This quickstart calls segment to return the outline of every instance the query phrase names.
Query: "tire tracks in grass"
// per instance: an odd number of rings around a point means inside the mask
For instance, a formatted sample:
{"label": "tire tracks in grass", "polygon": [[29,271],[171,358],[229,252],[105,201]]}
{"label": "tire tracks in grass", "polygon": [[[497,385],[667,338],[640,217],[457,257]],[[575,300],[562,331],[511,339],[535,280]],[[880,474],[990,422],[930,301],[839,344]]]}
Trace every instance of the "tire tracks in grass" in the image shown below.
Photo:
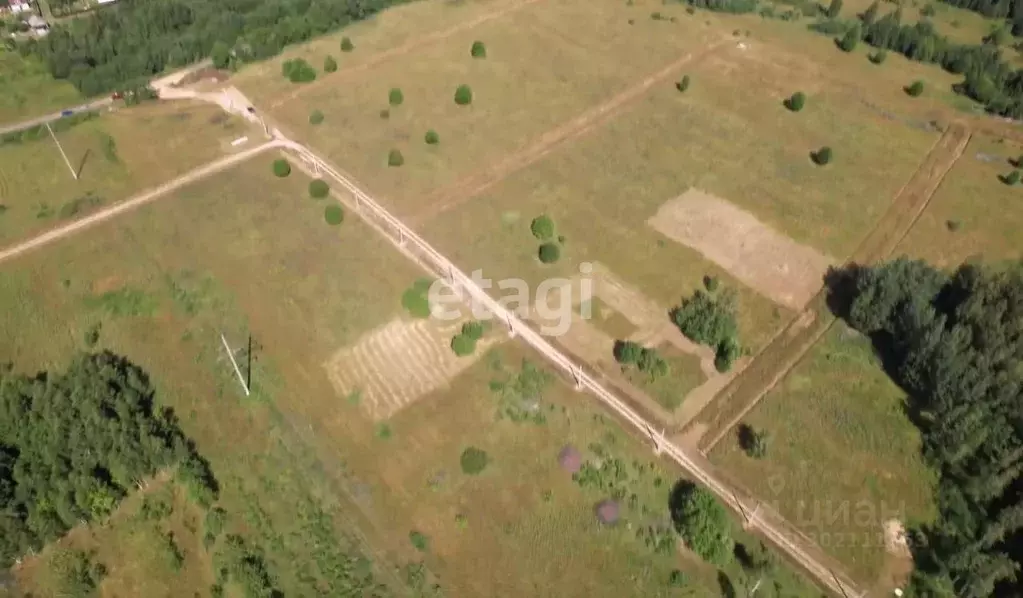
{"label": "tire tracks in grass", "polygon": [[[836,321],[827,304],[827,290],[825,286],[810,302],[804,311],[773,337],[747,368],[721,391],[720,396],[705,407],[682,432],[687,435],[696,431],[694,426],[707,426],[698,441],[700,453],[706,454],[792,370]],[[888,209],[848,259],[846,264],[870,264],[889,257],[920,218],[947,174],[963,153],[972,135],[971,130],[962,123],[954,122],[932,147],[910,179],[897,193]]]}
{"label": "tire tracks in grass", "polygon": [[427,207],[419,213],[411,216],[408,220],[413,226],[422,224],[460,205],[484,192],[510,175],[535,163],[565,143],[579,138],[611,120],[655,86],[663,82],[684,66],[695,60],[699,59],[729,43],[732,39],[721,39],[696,52],[689,52],[612,97],[606,101],[587,110],[568,121],[542,134],[527,145],[482,170],[468,176],[448,187],[435,191],[427,196],[422,203]]}
{"label": "tire tracks in grass", "polygon": [[503,7],[447,29],[435,32],[409,40],[403,44],[380,52],[370,57],[364,62],[346,68],[340,69],[329,77],[322,78],[303,86],[284,97],[270,104],[269,109],[274,110],[312,90],[321,88],[323,83],[337,83],[340,78],[363,72],[389,59],[407,54],[423,46],[440,42],[460,33],[470,30],[486,22],[497,19],[543,0],[519,0]]}

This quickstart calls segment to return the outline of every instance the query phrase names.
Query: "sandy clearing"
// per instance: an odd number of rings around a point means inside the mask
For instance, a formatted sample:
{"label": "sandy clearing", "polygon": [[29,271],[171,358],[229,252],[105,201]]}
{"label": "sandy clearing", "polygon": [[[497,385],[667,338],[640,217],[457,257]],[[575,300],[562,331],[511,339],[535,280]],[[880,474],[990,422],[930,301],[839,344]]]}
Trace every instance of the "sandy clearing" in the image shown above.
{"label": "sandy clearing", "polygon": [[680,196],[663,204],[648,223],[654,229],[672,239],[696,250],[756,291],[779,304],[794,310],[801,310],[820,289],[827,269],[838,262],[811,247],[800,244],[759,221],[754,215],[724,200],[696,189],[690,189]]}

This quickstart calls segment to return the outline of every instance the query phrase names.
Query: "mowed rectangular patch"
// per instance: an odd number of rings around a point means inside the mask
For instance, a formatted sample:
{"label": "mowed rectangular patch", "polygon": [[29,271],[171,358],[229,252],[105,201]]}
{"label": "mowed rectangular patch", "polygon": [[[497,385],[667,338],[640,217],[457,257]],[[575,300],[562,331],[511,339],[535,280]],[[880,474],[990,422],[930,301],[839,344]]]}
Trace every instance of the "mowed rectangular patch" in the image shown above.
{"label": "mowed rectangular patch", "polygon": [[753,215],[724,200],[696,189],[690,189],[680,196],[663,204],[648,222],[651,227],[668,237],[694,249],[764,296],[779,304],[795,310],[802,309],[821,287],[825,273],[835,260],[811,247],[800,244],[761,222]]}

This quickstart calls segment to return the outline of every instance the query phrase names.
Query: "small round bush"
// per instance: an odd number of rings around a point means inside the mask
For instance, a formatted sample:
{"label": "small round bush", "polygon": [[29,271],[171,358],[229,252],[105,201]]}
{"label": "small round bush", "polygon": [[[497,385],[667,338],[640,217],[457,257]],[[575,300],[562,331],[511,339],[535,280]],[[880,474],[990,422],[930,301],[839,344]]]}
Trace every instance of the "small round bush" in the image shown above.
{"label": "small round bush", "polygon": [[924,90],[924,84],[921,80],[916,80],[905,88],[905,92],[912,97],[916,97],[921,95]]}
{"label": "small round bush", "polygon": [[382,119],[389,119],[390,115],[390,113],[389,109],[382,109],[379,113],[379,117]]}
{"label": "small round bush", "polygon": [[690,79],[689,75],[684,75],[681,80],[676,83],[676,89],[680,92],[685,92],[689,88],[690,84]]}
{"label": "small round bush", "polygon": [[465,334],[461,333],[452,338],[450,345],[452,350],[456,356],[461,357],[471,355],[475,350],[477,340]]}
{"label": "small round bush", "polygon": [[1021,179],[1021,172],[1018,170],[1014,170],[1008,174],[1001,177],[1003,183],[1010,186],[1013,186],[1019,183]]}
{"label": "small round bush", "polygon": [[534,237],[540,240],[545,241],[550,239],[554,236],[555,230],[553,219],[546,215],[540,215],[531,221],[530,229]]}
{"label": "small round bush", "polygon": [[704,286],[708,292],[715,292],[719,286],[719,280],[715,277],[709,275],[705,275],[703,279]]}
{"label": "small round bush", "polygon": [[338,65],[336,61],[333,57],[328,55],[324,60],[323,67],[323,71],[327,73],[332,73],[338,70]]}
{"label": "small round bush", "polygon": [[343,52],[350,52],[354,49],[354,45],[349,37],[344,36],[341,41],[340,47]]}
{"label": "small round bush", "polygon": [[326,207],[324,211],[324,219],[329,225],[334,226],[341,224],[343,221],[343,212],[342,207],[336,204],[333,204]]}
{"label": "small round bush", "polygon": [[291,167],[287,160],[283,159],[278,159],[273,162],[273,172],[277,177],[282,178],[289,176],[291,172]]}
{"label": "small round bush", "polygon": [[315,110],[309,115],[309,120],[310,124],[315,125],[321,124],[324,119],[324,114],[319,110]]}
{"label": "small round bush", "polygon": [[468,85],[462,84],[457,87],[454,96],[455,103],[459,105],[470,105],[473,99],[473,93],[471,89]]}
{"label": "small round bush", "polygon": [[540,246],[538,252],[538,256],[541,262],[545,264],[551,264],[557,262],[560,258],[560,249],[558,245],[548,241]]}
{"label": "small round bush", "polygon": [[796,92],[785,101],[785,105],[791,112],[798,112],[802,110],[805,104],[805,94],[802,92]]}
{"label": "small round bush", "polygon": [[439,143],[439,136],[437,132],[431,129],[427,131],[424,137],[424,142],[431,145],[435,145]]}
{"label": "small round bush", "polygon": [[388,101],[391,106],[400,106],[403,102],[403,95],[402,91],[398,88],[392,88],[389,92]]}
{"label": "small round bush", "polygon": [[832,151],[830,147],[824,146],[812,154],[812,160],[817,164],[822,166],[828,164],[832,158]]}
{"label": "small round bush", "polygon": [[486,58],[486,49],[484,43],[481,41],[474,41],[471,47],[470,53],[473,58]]}
{"label": "small round bush", "polygon": [[470,446],[463,451],[460,458],[461,467],[463,472],[469,475],[476,475],[480,473],[485,469],[489,462],[488,454],[484,451],[475,447]]}
{"label": "small round bush", "polygon": [[327,182],[321,179],[315,179],[309,183],[309,194],[312,198],[319,199],[326,197],[329,193],[329,186]]}
{"label": "small round bush", "polygon": [[887,57],[887,51],[883,50],[879,50],[874,53],[869,55],[870,62],[876,65],[880,65],[884,63]]}
{"label": "small round bush", "polygon": [[409,535],[410,541],[416,549],[422,552],[427,552],[429,545],[429,538],[424,534],[418,531],[412,531]]}
{"label": "small round bush", "polygon": [[388,165],[392,167],[399,167],[404,164],[404,160],[403,156],[400,151],[396,149],[392,149],[389,153],[388,160]]}

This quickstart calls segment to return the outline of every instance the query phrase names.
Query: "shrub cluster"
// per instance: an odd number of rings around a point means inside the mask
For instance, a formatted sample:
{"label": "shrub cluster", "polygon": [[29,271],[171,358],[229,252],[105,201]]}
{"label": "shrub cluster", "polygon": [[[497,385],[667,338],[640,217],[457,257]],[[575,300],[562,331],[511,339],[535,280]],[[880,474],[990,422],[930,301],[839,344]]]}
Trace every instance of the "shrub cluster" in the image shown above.
{"label": "shrub cluster", "polygon": [[287,160],[283,159],[278,159],[273,162],[273,172],[277,177],[282,178],[289,176],[291,172],[291,167]]}
{"label": "shrub cluster", "polygon": [[452,351],[459,357],[470,355],[475,351],[477,342],[482,338],[485,331],[484,323],[477,321],[471,321],[463,324],[459,333],[452,338],[451,343]]}
{"label": "shrub cluster", "polygon": [[647,348],[635,342],[624,340],[619,340],[614,343],[613,353],[616,361],[624,366],[633,366],[649,376],[651,380],[667,375],[669,371],[668,363],[660,357],[655,349]]}
{"label": "shrub cluster", "polygon": [[340,45],[340,49],[344,52],[350,52],[354,50],[354,45],[349,37],[346,36],[342,38]]}
{"label": "shrub cluster", "polygon": [[328,183],[321,179],[315,179],[309,183],[308,189],[310,197],[317,199],[326,198],[330,190]]}
{"label": "shrub cluster", "polygon": [[832,160],[832,149],[828,146],[824,146],[816,151],[811,153],[811,158],[814,163],[821,166],[827,165]]}
{"label": "shrub cluster", "polygon": [[784,104],[786,108],[793,112],[798,112],[802,110],[805,104],[805,94],[802,92],[795,92],[794,94],[785,100]]}
{"label": "shrub cluster", "polygon": [[392,88],[389,92],[388,99],[388,103],[392,106],[400,106],[403,102],[403,93],[400,88]]}
{"label": "shrub cluster", "polygon": [[738,436],[740,446],[745,453],[752,458],[761,459],[766,456],[769,442],[769,438],[768,433],[764,430],[759,430],[747,424],[741,424],[738,428]]}
{"label": "shrub cluster", "polygon": [[316,77],[316,71],[303,59],[298,58],[286,60],[282,66],[282,74],[293,83],[302,83],[314,81]]}
{"label": "shrub cluster", "polygon": [[474,41],[471,47],[470,53],[473,58],[486,58],[487,54],[485,46],[482,41]]}
{"label": "shrub cluster", "polygon": [[905,89],[906,94],[912,97],[918,97],[923,93],[924,89],[924,85],[923,81],[919,80],[915,80],[908,86]]}
{"label": "shrub cluster", "polygon": [[340,225],[343,221],[344,215],[342,207],[337,204],[332,204],[325,207],[324,212],[324,218],[326,223],[332,226]]}
{"label": "shrub cluster", "polygon": [[557,262],[560,258],[560,249],[559,245],[553,242],[546,242],[541,244],[538,250],[538,257],[541,262],[545,264],[551,264]]}
{"label": "shrub cluster", "polygon": [[388,160],[388,165],[392,167],[401,167],[404,163],[404,159],[402,153],[397,149],[393,149],[389,151]]}
{"label": "shrub cluster", "polygon": [[439,136],[436,131],[431,129],[432,130],[428,130],[424,136],[424,140],[426,144],[431,145],[435,145],[439,143]]}
{"label": "shrub cluster", "polygon": [[690,84],[690,75],[684,75],[681,80],[676,83],[676,89],[680,92],[685,92],[689,88]]}
{"label": "shrub cluster", "polygon": [[683,334],[696,342],[714,347],[717,353],[716,364],[718,371],[727,371],[742,352],[738,340],[738,326],[736,316],[736,297],[734,292],[727,290],[716,297],[702,290],[697,290],[692,297],[683,301],[681,305],[672,310],[670,317]]}
{"label": "shrub cluster", "polygon": [[531,221],[530,229],[534,237],[542,241],[546,241],[552,239],[555,234],[555,228],[553,220],[548,216],[544,214],[536,217]]}
{"label": "shrub cluster", "polygon": [[471,104],[473,99],[473,93],[470,87],[465,84],[457,86],[454,96],[455,103],[462,106]]}
{"label": "shrub cluster", "polygon": [[324,114],[320,110],[316,109],[311,112],[309,118],[309,123],[313,125],[318,125],[322,123],[324,119]]}
{"label": "shrub cluster", "polygon": [[726,509],[711,492],[688,481],[680,481],[672,491],[669,501],[671,516],[676,529],[686,543],[687,547],[709,563],[720,565],[727,563],[733,552],[734,541],[731,535],[731,523]]}
{"label": "shrub cluster", "polygon": [[429,317],[431,312],[428,296],[432,281],[427,279],[418,279],[412,286],[404,292],[401,298],[401,303],[411,316],[418,318],[425,318]]}
{"label": "shrub cluster", "polygon": [[331,56],[329,55],[324,58],[323,69],[324,73],[332,73],[337,71],[338,67],[337,61]]}
{"label": "shrub cluster", "polygon": [[486,452],[478,448],[470,446],[463,451],[460,458],[460,463],[462,471],[466,474],[471,475],[476,475],[482,472],[486,468],[489,463],[489,457]]}

